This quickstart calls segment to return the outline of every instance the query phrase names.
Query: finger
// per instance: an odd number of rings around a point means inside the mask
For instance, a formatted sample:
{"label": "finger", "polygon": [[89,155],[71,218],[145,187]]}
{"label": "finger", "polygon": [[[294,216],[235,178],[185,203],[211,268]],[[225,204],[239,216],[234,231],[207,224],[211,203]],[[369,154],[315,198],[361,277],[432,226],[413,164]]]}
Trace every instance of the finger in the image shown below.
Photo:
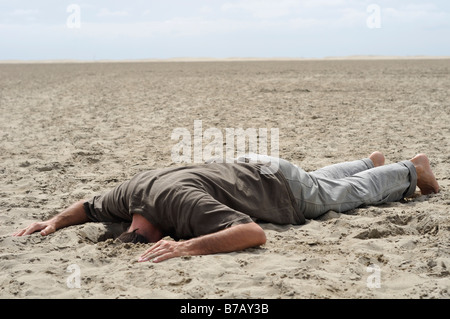
{"label": "finger", "polygon": [[20,236],[24,236],[27,231],[29,227],[22,229],[13,234],[13,236],[20,237]]}
{"label": "finger", "polygon": [[147,255],[160,249],[162,245],[162,242],[160,241],[158,242],[144,252],[141,256],[141,257],[145,257]]}
{"label": "finger", "polygon": [[29,226],[23,234],[24,235],[29,235],[44,228],[45,227],[40,224],[33,224]]}
{"label": "finger", "polygon": [[146,262],[157,256],[156,254],[149,254],[151,255],[141,256],[138,260],[138,262]]}
{"label": "finger", "polygon": [[144,258],[151,254],[155,251],[155,248],[153,247],[149,249],[144,252],[140,257],[140,258]]}
{"label": "finger", "polygon": [[150,249],[144,254],[140,257],[139,261],[148,261],[162,255],[169,253],[173,252],[172,251],[170,248],[170,245],[166,242],[164,242],[162,243],[156,247]]}
{"label": "finger", "polygon": [[145,254],[139,258],[139,261],[146,262],[144,261],[148,261],[165,253],[165,249],[158,249],[158,250]]}
{"label": "finger", "polygon": [[153,259],[154,264],[155,263],[159,263],[166,260],[176,257],[178,256],[172,252],[168,252],[166,253],[161,255]]}
{"label": "finger", "polygon": [[22,236],[22,235],[26,230],[27,229],[22,229],[18,231],[17,231],[11,235],[17,237]]}
{"label": "finger", "polygon": [[157,263],[176,257],[180,257],[179,253],[166,243],[160,248],[144,256],[139,259],[139,262],[145,262],[153,259],[153,263]]}
{"label": "finger", "polygon": [[55,232],[55,230],[53,226],[50,225],[48,226],[40,232],[42,234],[40,235],[46,236],[54,232]]}

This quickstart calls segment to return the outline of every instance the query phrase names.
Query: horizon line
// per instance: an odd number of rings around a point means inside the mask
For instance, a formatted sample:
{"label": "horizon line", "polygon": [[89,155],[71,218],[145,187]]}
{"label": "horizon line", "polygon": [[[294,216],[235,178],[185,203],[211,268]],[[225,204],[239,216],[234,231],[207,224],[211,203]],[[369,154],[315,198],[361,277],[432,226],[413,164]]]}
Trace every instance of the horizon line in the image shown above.
{"label": "horizon line", "polygon": [[406,56],[386,55],[350,55],[348,56],[309,57],[228,57],[224,58],[208,57],[183,57],[136,59],[95,59],[91,60],[77,59],[45,59],[41,60],[23,59],[10,59],[0,60],[0,64],[32,64],[85,63],[130,63],[163,62],[220,62],[273,61],[298,61],[345,60],[405,60],[446,59],[450,59],[450,56],[417,55]]}

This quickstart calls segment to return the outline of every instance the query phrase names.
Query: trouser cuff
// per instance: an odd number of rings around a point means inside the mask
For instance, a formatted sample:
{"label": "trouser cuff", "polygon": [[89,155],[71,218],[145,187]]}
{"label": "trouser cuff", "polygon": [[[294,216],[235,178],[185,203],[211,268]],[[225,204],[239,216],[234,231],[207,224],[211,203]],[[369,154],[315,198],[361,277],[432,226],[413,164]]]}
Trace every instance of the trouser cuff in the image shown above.
{"label": "trouser cuff", "polygon": [[411,161],[404,161],[399,163],[405,166],[409,169],[410,185],[409,187],[403,196],[404,197],[410,197],[414,194],[416,189],[418,176],[417,177],[417,172],[415,167]]}
{"label": "trouser cuff", "polygon": [[372,160],[370,158],[366,158],[361,160],[364,162],[368,169],[371,169],[375,167]]}

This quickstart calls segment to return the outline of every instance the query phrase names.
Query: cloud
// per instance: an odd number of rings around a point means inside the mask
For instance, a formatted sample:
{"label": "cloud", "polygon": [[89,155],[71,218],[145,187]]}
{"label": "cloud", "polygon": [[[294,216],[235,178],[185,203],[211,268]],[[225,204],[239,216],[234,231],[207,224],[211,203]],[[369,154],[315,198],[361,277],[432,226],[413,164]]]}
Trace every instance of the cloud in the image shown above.
{"label": "cloud", "polygon": [[354,5],[354,0],[240,0],[242,1],[226,2],[221,7],[222,12],[244,12],[250,14],[252,17],[262,19],[274,19],[278,18],[298,15],[304,13],[312,13],[315,15],[328,11],[331,9],[335,10],[338,7],[346,7]]}
{"label": "cloud", "polygon": [[450,26],[450,12],[439,10],[437,6],[433,4],[410,4],[396,8],[392,7],[382,7],[382,18],[388,20],[393,24],[400,25],[411,25],[432,27],[441,26]]}
{"label": "cloud", "polygon": [[36,22],[40,14],[40,11],[36,9],[15,9],[15,10],[3,12],[0,13],[0,24],[1,22],[8,23],[15,23],[19,22],[26,23],[31,23]]}
{"label": "cloud", "polygon": [[97,15],[97,16],[102,17],[126,17],[130,15],[130,13],[129,12],[124,10],[114,11],[110,11],[110,10],[106,8],[102,8]]}
{"label": "cloud", "polygon": [[222,12],[231,12],[242,11],[246,12],[250,14],[255,18],[266,19],[277,18],[289,15],[291,14],[293,10],[300,8],[300,2],[295,0],[280,0],[276,1],[272,0],[244,0],[236,2],[230,2],[224,3],[221,7]]}
{"label": "cloud", "polygon": [[16,17],[33,16],[39,14],[39,10],[31,9],[26,10],[22,9],[17,9],[13,11],[8,13],[9,16]]}
{"label": "cloud", "polygon": [[168,40],[171,38],[190,37],[199,37],[211,35],[217,35],[233,33],[238,31],[254,29],[257,26],[250,22],[223,19],[215,20],[210,20],[199,18],[174,18],[161,21],[148,21],[128,23],[82,23],[81,27],[77,32],[78,36],[91,38],[165,38]]}

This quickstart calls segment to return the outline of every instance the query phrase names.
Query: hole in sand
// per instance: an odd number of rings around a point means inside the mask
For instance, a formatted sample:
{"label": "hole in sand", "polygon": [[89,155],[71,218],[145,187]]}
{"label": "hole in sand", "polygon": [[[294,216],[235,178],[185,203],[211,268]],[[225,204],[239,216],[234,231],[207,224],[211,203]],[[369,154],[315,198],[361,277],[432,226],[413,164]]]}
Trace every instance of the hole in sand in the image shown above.
{"label": "hole in sand", "polygon": [[105,241],[109,239],[115,239],[120,236],[123,232],[127,230],[130,224],[126,223],[89,223],[82,225],[78,226],[77,233],[84,239],[91,242],[96,243]]}

